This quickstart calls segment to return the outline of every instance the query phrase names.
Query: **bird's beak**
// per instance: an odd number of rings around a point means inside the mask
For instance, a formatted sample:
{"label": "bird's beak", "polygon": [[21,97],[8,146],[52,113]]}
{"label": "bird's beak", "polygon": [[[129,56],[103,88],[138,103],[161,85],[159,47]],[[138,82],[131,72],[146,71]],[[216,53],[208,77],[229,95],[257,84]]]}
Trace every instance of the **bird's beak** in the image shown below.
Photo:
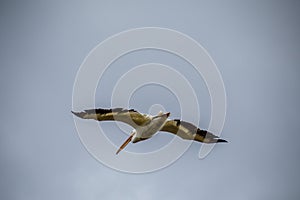
{"label": "bird's beak", "polygon": [[126,145],[130,142],[132,138],[135,133],[134,131],[125,142],[121,145],[116,153],[117,154],[126,147]]}

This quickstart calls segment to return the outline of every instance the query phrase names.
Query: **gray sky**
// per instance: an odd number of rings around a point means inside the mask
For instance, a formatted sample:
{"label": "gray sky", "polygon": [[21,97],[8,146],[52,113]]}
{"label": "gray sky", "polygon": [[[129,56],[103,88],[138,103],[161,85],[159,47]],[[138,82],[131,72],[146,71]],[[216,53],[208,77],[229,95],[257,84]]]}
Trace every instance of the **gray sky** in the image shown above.
{"label": "gray sky", "polygon": [[[0,199],[86,199],[207,199],[299,199],[300,176],[299,171],[299,109],[300,95],[299,70],[300,34],[299,23],[300,3],[296,1],[191,1],[182,2],[140,1],[123,2],[103,1],[1,1],[0,34],[0,86],[1,90],[0,141]],[[227,115],[222,137],[230,141],[227,145],[217,145],[208,157],[202,160],[197,159],[200,143],[194,143],[182,157],[169,167],[153,173],[135,175],[118,172],[99,163],[85,149],[78,137],[70,110],[72,105],[72,90],[75,77],[81,63],[90,50],[109,36],[128,29],[145,26],[156,26],[174,29],[189,35],[204,46],[217,64],[225,84],[227,96]],[[107,80],[115,80],[121,75],[119,70],[122,65],[133,66],[147,62],[160,62],[172,65],[194,81],[193,71],[188,70],[188,64],[166,53],[148,50],[144,52],[136,52],[117,61],[107,73]],[[164,93],[162,88],[149,87],[142,91],[137,91],[132,100],[132,106],[145,113],[154,102],[147,100],[147,93]],[[201,126],[206,128],[209,121],[209,98],[204,84],[200,80],[199,85],[192,81],[198,91],[197,95],[201,100]],[[96,105],[106,107],[110,105],[109,87],[98,87]],[[160,135],[144,143],[128,146],[131,150],[143,151],[143,147],[153,149],[154,142],[168,136]],[[177,108],[178,104],[175,102],[166,106],[172,112],[174,117],[180,117]],[[126,137],[120,132],[113,132],[121,138],[115,138],[117,145]],[[167,103],[168,99],[163,98],[160,103]],[[113,129],[114,125],[103,125]]]}

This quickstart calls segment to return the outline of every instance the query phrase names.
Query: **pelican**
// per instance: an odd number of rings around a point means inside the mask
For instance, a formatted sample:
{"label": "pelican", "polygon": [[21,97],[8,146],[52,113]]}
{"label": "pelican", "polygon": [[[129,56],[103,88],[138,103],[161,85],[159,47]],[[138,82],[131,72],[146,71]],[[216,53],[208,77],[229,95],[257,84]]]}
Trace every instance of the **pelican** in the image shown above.
{"label": "pelican", "polygon": [[91,119],[99,121],[118,121],[126,123],[134,128],[127,139],[119,148],[116,153],[117,154],[130,142],[134,143],[145,140],[150,138],[154,135],[159,131],[169,132],[187,140],[192,140],[204,143],[216,143],[227,142],[226,140],[222,139],[215,135],[205,130],[202,130],[194,125],[188,122],[177,119],[168,119],[170,112],[164,113],[161,111],[155,116],[147,114],[143,114],[133,109],[116,108],[112,109],[105,109],[99,108],[97,109],[93,109],[85,110],[82,112],[77,112],[71,111],[74,115],[80,118],[85,119]]}

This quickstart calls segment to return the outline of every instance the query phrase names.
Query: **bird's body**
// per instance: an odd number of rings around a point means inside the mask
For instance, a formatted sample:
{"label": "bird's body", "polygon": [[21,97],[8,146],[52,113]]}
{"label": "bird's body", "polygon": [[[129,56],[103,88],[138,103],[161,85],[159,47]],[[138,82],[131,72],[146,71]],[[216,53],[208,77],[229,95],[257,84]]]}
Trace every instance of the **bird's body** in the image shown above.
{"label": "bird's body", "polygon": [[146,124],[145,124],[142,126],[140,126],[133,130],[135,133],[132,139],[133,144],[142,140],[148,139],[158,132],[164,125],[170,113],[162,114],[164,113],[160,113],[156,116],[147,115],[151,120]]}
{"label": "bird's body", "polygon": [[81,118],[86,119],[93,119],[99,121],[105,121],[109,120],[120,121],[126,123],[130,125],[134,128],[129,137],[121,146],[118,150],[117,154],[130,142],[134,143],[151,138],[155,134],[159,131],[163,131],[172,133],[184,139],[197,141],[205,143],[211,143],[228,142],[225,140],[221,139],[217,136],[205,130],[202,130],[190,123],[176,119],[174,120],[168,120],[170,113],[165,113],[159,112],[158,115],[154,116],[142,114],[132,109],[128,110],[128,109],[117,108],[113,109],[103,109],[94,109],[86,110],[83,112],[71,112],[75,115]]}

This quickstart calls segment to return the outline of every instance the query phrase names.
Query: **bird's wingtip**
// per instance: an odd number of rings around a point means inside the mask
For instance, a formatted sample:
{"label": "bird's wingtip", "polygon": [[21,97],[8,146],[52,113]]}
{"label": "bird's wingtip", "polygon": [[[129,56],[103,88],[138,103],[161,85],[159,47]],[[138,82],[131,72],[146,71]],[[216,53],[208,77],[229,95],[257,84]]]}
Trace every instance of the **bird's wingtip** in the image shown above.
{"label": "bird's wingtip", "polygon": [[217,143],[228,143],[228,141],[223,139],[219,139],[218,138]]}
{"label": "bird's wingtip", "polygon": [[84,113],[80,112],[77,112],[71,111],[71,113],[78,117],[82,118]]}

